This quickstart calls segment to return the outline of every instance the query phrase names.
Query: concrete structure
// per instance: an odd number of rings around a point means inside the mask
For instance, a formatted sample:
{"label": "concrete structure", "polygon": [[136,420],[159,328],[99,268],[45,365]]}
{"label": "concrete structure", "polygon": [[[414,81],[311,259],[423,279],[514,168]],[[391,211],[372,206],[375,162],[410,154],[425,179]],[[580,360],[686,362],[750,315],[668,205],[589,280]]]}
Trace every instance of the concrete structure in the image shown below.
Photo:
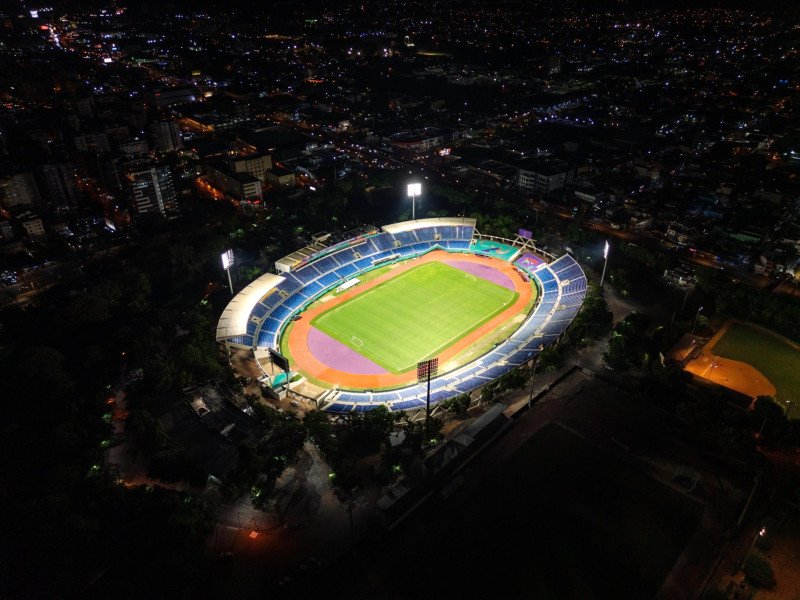
{"label": "concrete structure", "polygon": [[77,165],[70,162],[43,165],[41,169],[41,180],[43,184],[43,190],[54,210],[63,211],[76,207],[80,193],[77,182]]}
{"label": "concrete structure", "polygon": [[232,171],[238,173],[247,173],[260,180],[262,183],[266,181],[267,173],[272,167],[272,161],[270,155],[260,154],[255,154],[246,156],[232,158],[227,161]]}
{"label": "concrete structure", "polygon": [[45,231],[42,219],[38,215],[28,212],[18,216],[18,220],[30,238],[36,238],[45,236]]}
{"label": "concrete structure", "polygon": [[234,201],[247,202],[260,202],[263,195],[261,180],[247,172],[239,172],[231,171],[223,161],[215,160],[209,162],[206,166],[206,176],[210,184]]}
{"label": "concrete structure", "polygon": [[159,152],[171,152],[179,150],[183,148],[183,141],[178,124],[171,121],[162,121],[152,123],[150,127],[150,132],[153,139],[155,149]]}
{"label": "concrete structure", "polygon": [[20,208],[38,206],[41,202],[41,197],[32,173],[26,171],[0,178],[0,202],[7,208]]}
{"label": "concrete structure", "polygon": [[110,146],[108,134],[104,132],[100,132],[96,133],[89,133],[73,137],[73,140],[75,147],[78,151],[96,153],[110,151]]}
{"label": "concrete structure", "polygon": [[296,183],[296,176],[294,172],[280,167],[275,167],[266,172],[266,180],[274,187],[284,188],[293,187]]}
{"label": "concrete structure", "polygon": [[525,163],[519,167],[518,176],[518,187],[523,191],[530,193],[543,195],[562,188],[566,183],[569,170],[568,166],[564,163],[554,162],[536,162],[533,161]]}
{"label": "concrete structure", "polygon": [[386,141],[394,147],[400,150],[404,150],[416,152],[426,152],[443,146],[452,139],[452,135],[444,130],[432,127],[412,131],[400,132],[389,137]]}
{"label": "concrete structure", "polygon": [[177,200],[171,173],[169,167],[163,166],[153,166],[145,169],[133,169],[129,171],[125,175],[132,204],[139,214],[158,212],[165,216],[177,212]]}

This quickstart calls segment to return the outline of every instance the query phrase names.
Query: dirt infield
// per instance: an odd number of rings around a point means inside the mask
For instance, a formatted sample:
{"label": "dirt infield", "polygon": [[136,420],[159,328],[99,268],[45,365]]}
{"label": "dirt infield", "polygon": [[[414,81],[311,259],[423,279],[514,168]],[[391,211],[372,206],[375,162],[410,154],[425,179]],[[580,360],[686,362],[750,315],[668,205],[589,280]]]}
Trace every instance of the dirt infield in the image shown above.
{"label": "dirt infield", "polygon": [[685,369],[695,375],[754,398],[760,395],[776,396],[777,389],[764,374],[751,365],[740,361],[724,358],[714,354],[714,348],[730,327],[733,322],[728,320],[705,345],[698,357],[687,364]]}
{"label": "dirt infield", "polygon": [[400,374],[385,373],[360,374],[344,371],[321,361],[309,349],[309,336],[312,330],[311,321],[318,315],[394,277],[423,263],[452,260],[456,255],[458,260],[492,267],[503,273],[512,281],[519,296],[511,306],[446,349],[438,357],[441,364],[454,357],[522,311],[534,297],[531,284],[525,282],[510,263],[500,260],[464,254],[455,255],[437,249],[417,259],[411,260],[372,280],[323,303],[317,304],[304,312],[301,320],[295,322],[289,332],[288,347],[292,362],[292,369],[329,384],[347,389],[374,389],[402,386],[416,381],[416,369],[411,369]]}

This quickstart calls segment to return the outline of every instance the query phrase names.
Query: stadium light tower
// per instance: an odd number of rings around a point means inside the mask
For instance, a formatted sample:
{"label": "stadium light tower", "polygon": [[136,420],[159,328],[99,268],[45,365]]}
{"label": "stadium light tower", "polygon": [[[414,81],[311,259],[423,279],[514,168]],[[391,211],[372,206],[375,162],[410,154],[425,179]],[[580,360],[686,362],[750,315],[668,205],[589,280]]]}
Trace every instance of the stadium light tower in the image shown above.
{"label": "stadium light tower", "polygon": [[430,411],[430,386],[431,378],[438,374],[438,367],[439,361],[437,357],[432,359],[428,359],[418,362],[417,367],[417,376],[418,382],[427,382],[426,407],[425,435],[426,443],[427,443],[430,431],[429,427]]}
{"label": "stadium light tower", "polygon": [[703,309],[703,306],[700,306],[697,311],[696,316],[694,320],[693,325],[691,332],[692,336],[693,335],[697,322],[700,313]]}
{"label": "stadium light tower", "polygon": [[222,265],[227,274],[229,284],[229,288],[232,296],[234,295],[234,291],[231,277],[230,272],[230,268],[234,263],[234,254],[232,249],[227,249],[221,256]]}
{"label": "stadium light tower", "polygon": [[410,183],[407,187],[407,196],[412,198],[412,220],[415,220],[415,203],[416,197],[421,196],[421,183]]}
{"label": "stadium light tower", "polygon": [[606,240],[604,248],[604,263],[603,270],[601,275],[600,286],[602,288],[606,271],[608,254],[609,254],[609,244],[607,240]]}

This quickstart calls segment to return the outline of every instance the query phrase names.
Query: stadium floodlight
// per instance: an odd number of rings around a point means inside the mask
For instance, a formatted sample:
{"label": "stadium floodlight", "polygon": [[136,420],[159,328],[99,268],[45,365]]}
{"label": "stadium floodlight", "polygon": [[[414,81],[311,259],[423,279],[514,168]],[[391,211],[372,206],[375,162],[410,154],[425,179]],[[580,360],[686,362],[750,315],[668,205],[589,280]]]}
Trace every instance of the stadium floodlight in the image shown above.
{"label": "stadium floodlight", "polygon": [[439,362],[438,358],[434,358],[418,362],[417,367],[417,378],[419,382],[427,381],[426,408],[425,437],[427,443],[429,434],[430,402],[430,382],[432,377],[437,375],[438,371]]}
{"label": "stadium floodlight", "polygon": [[221,256],[222,265],[227,274],[229,283],[229,289],[233,297],[234,292],[230,272],[230,268],[234,263],[234,254],[232,249],[227,249]]}
{"label": "stadium floodlight", "polygon": [[608,255],[610,246],[608,241],[606,239],[604,249],[604,264],[600,282],[600,287],[602,288],[606,271]]}
{"label": "stadium floodlight", "polygon": [[699,317],[700,312],[703,310],[703,306],[700,306],[697,311],[696,315],[691,332],[692,336],[693,335],[697,321]]}
{"label": "stadium floodlight", "polygon": [[415,203],[416,197],[421,196],[421,183],[410,183],[407,187],[407,196],[412,198],[412,220],[415,220]]}

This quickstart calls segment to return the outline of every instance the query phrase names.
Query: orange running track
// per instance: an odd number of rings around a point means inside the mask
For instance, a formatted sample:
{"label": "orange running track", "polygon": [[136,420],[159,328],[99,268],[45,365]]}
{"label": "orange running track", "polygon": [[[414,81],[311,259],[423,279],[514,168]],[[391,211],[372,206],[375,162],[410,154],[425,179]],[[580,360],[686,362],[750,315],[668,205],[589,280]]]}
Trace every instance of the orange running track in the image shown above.
{"label": "orange running track", "polygon": [[288,338],[288,347],[292,360],[292,368],[323,382],[346,389],[373,389],[409,385],[416,382],[416,368],[402,373],[356,374],[343,371],[319,361],[310,351],[307,341],[312,327],[311,322],[315,317],[348,300],[404,272],[424,263],[454,260],[490,265],[508,276],[519,295],[516,301],[505,310],[447,348],[437,357],[442,365],[524,310],[533,297],[532,284],[524,281],[512,264],[499,259],[480,257],[470,254],[452,253],[436,250],[399,266],[377,278],[324,303],[319,303],[305,311],[301,320],[295,321]]}

